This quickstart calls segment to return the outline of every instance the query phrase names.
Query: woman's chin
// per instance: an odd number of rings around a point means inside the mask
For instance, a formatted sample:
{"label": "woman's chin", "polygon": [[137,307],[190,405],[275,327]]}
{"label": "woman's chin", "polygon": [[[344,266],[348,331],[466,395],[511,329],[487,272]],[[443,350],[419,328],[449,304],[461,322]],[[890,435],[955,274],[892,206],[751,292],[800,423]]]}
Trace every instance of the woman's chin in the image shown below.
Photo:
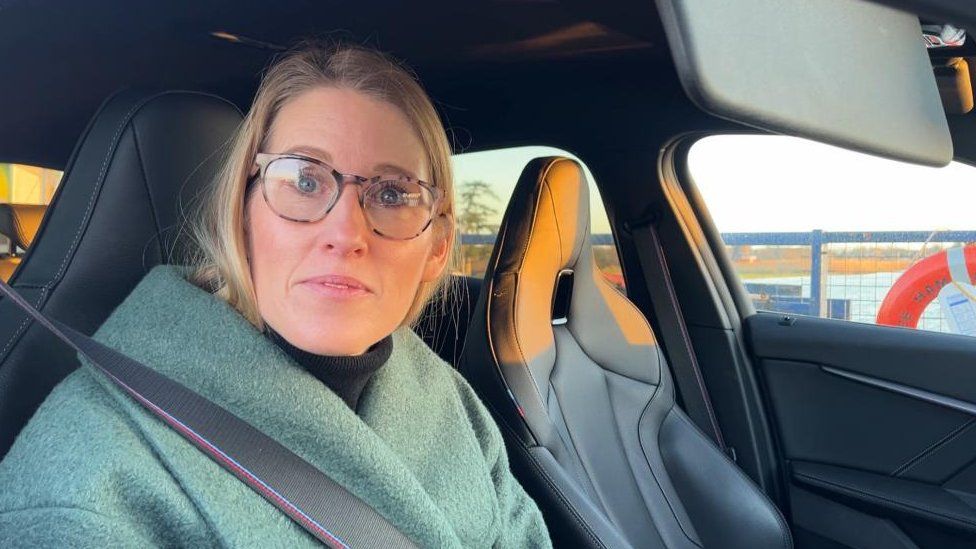
{"label": "woman's chin", "polygon": [[295,330],[278,331],[280,335],[291,344],[307,352],[319,355],[338,356],[353,356],[363,354],[375,343],[386,336],[367,337],[363,330],[355,334],[343,334],[340,330],[347,330],[352,326],[365,326],[365,323],[356,319],[345,319],[341,320],[331,318],[313,321],[315,328],[311,330],[300,330],[297,334]]}

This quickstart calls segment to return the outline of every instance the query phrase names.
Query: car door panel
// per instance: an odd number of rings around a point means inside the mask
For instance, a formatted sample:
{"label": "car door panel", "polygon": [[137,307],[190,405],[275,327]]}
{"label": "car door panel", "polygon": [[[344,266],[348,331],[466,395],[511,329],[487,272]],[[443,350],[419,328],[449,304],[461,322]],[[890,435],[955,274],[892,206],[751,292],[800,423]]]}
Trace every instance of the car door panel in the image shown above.
{"label": "car door panel", "polygon": [[[834,320],[760,312],[744,319],[746,338],[763,382],[790,485],[793,522],[798,528],[812,528],[816,535],[798,537],[800,547],[831,547],[836,541],[850,547],[873,547],[875,542],[858,541],[866,531],[875,531],[874,540],[887,539],[886,546],[929,547],[966,547],[976,544],[976,357],[976,338]],[[823,517],[836,515],[852,524],[839,529],[828,526]]]}

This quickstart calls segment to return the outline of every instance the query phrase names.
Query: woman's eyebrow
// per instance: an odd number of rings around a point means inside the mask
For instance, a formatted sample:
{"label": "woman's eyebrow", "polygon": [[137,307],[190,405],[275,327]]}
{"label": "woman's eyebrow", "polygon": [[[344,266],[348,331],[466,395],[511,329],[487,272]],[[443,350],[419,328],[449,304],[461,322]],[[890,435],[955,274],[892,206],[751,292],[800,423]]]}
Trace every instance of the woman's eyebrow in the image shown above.
{"label": "woman's eyebrow", "polygon": [[323,149],[312,146],[295,146],[288,148],[285,152],[285,154],[300,154],[305,156],[309,156],[328,163],[332,162],[331,154]]}
{"label": "woman's eyebrow", "polygon": [[[313,146],[301,145],[299,146],[289,147],[284,154],[298,154],[311,157],[327,163],[331,165],[333,161],[331,154],[326,150]],[[374,166],[372,173],[380,175],[399,175],[419,179],[414,172],[396,164],[385,162]]]}
{"label": "woman's eyebrow", "polygon": [[411,177],[411,178],[418,179],[414,172],[392,163],[381,163],[373,167],[373,172],[377,174],[393,174]]}

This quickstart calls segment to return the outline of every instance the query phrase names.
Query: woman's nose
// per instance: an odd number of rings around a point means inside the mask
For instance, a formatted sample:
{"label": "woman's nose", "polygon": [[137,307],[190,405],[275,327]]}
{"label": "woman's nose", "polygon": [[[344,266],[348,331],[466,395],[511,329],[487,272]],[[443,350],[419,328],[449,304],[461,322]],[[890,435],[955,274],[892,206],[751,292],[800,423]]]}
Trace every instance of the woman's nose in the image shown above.
{"label": "woman's nose", "polygon": [[371,232],[360,203],[358,185],[346,185],[342,190],[337,202],[321,222],[321,242],[328,250],[336,252],[342,255],[362,255],[366,250],[368,236]]}

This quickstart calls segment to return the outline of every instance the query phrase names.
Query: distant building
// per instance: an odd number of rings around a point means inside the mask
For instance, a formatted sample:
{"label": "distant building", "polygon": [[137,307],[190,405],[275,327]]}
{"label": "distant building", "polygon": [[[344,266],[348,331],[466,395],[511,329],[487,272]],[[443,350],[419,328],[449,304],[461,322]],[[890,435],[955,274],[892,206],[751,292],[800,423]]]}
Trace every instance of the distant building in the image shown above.
{"label": "distant building", "polygon": [[60,171],[25,165],[0,163],[0,203],[33,204],[49,204],[56,190],[62,175]]}

